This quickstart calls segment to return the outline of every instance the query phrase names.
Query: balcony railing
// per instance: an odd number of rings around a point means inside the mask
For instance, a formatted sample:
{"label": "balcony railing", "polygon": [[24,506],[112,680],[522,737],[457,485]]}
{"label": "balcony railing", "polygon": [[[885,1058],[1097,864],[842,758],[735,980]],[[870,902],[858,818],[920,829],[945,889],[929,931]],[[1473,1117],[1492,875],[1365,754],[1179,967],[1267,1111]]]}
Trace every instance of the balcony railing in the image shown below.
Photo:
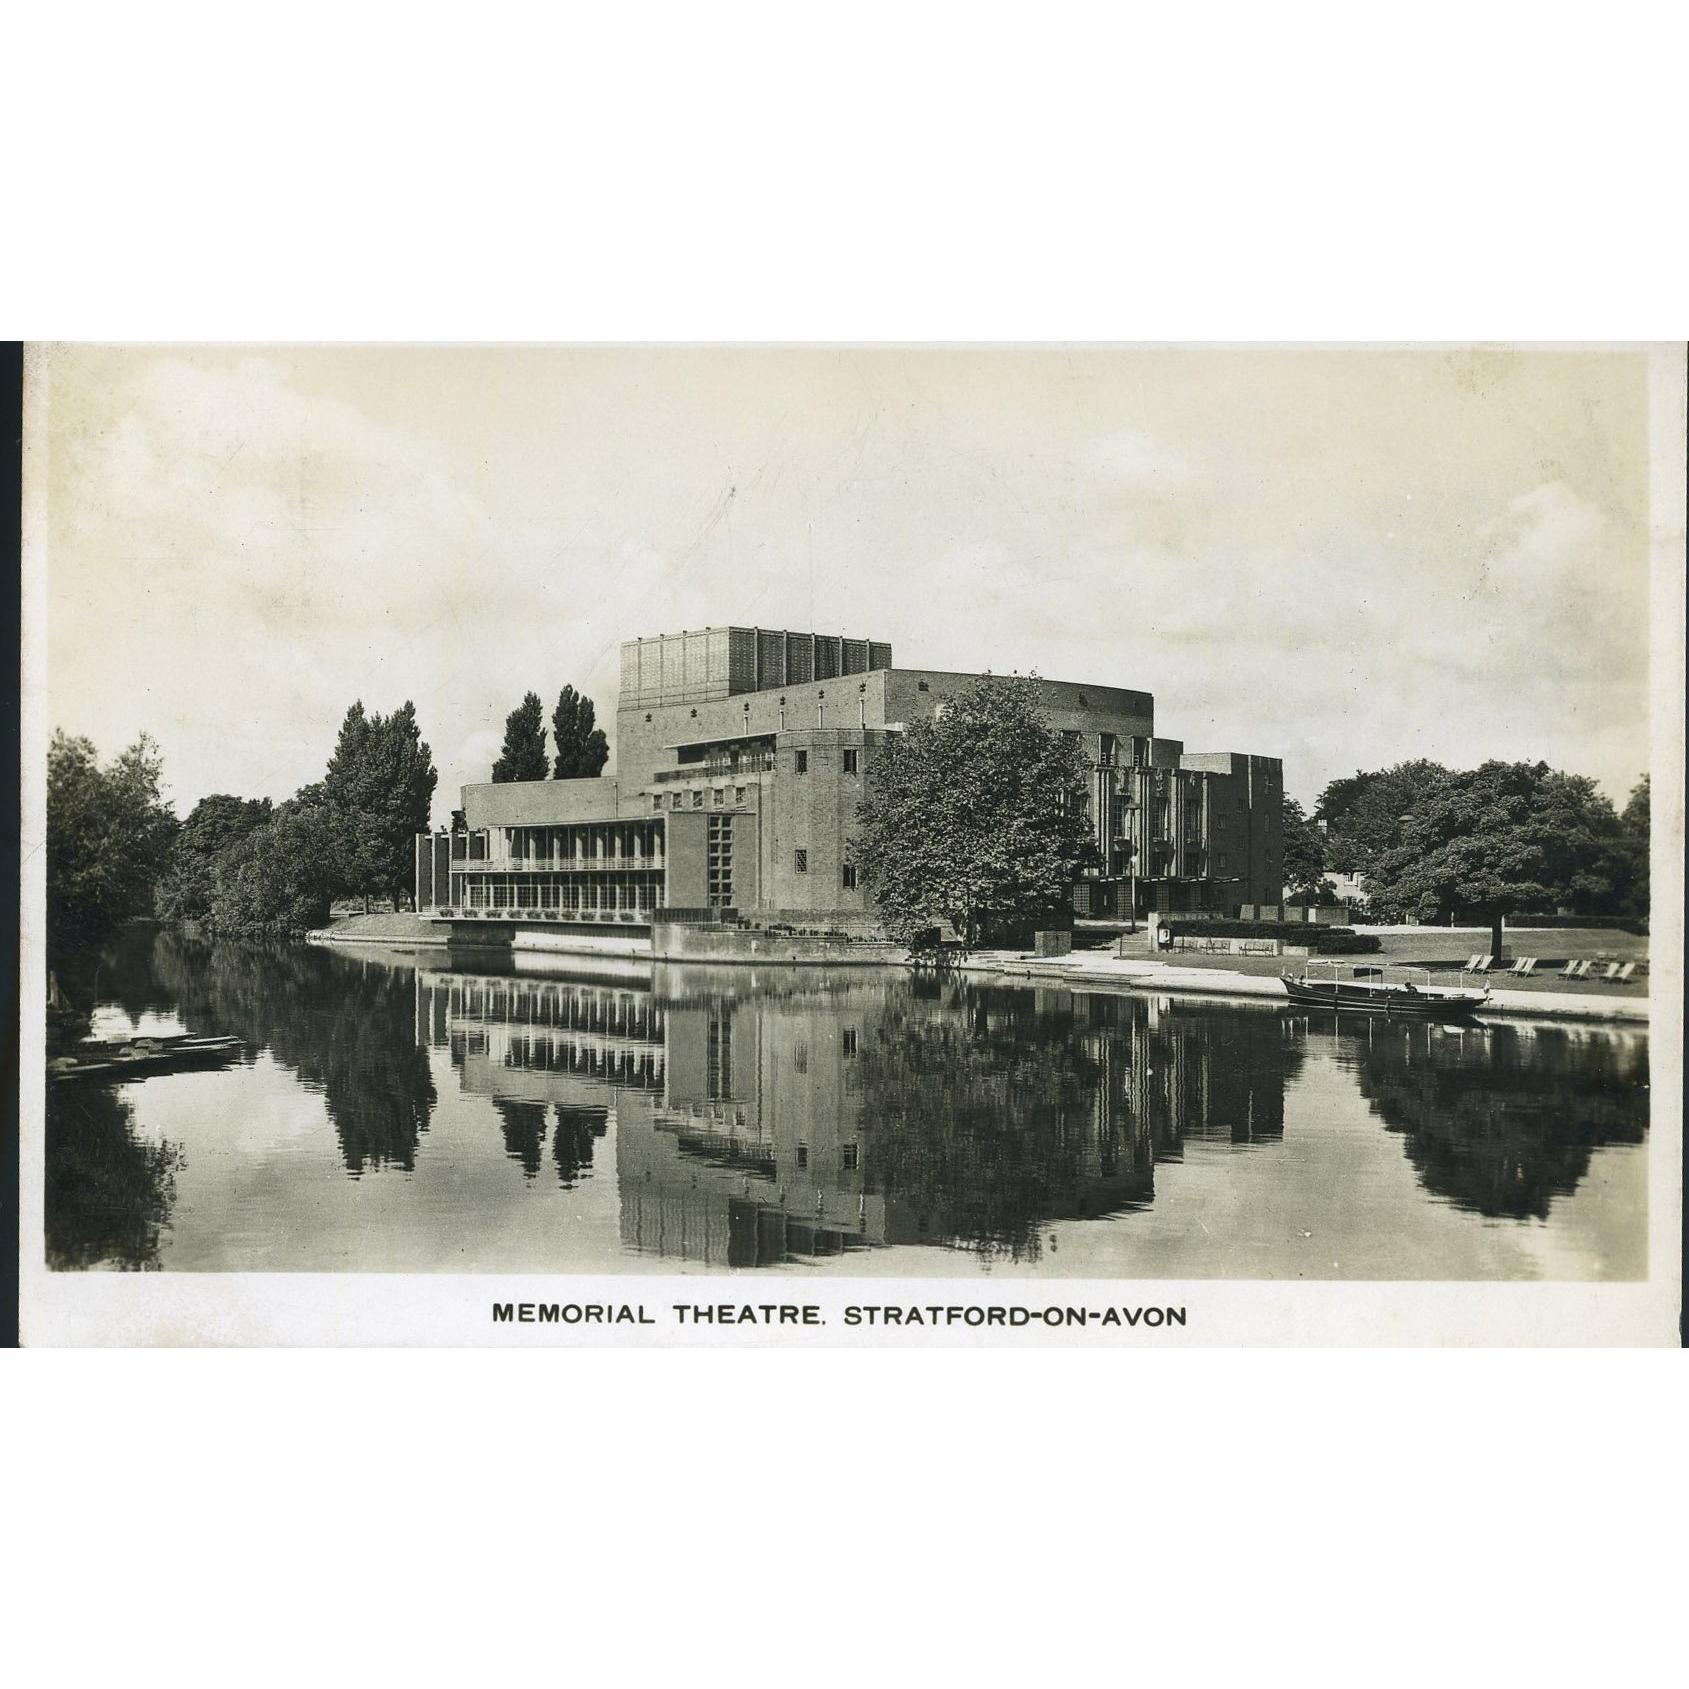
{"label": "balcony railing", "polygon": [[553,856],[496,857],[475,865],[477,872],[522,872],[537,871],[558,872],[661,871],[666,865],[666,853],[659,852],[644,856],[557,857]]}
{"label": "balcony railing", "polygon": [[514,922],[529,924],[552,922],[598,925],[650,925],[655,912],[651,909],[613,911],[609,910],[567,909],[504,906],[496,907],[451,905],[439,906],[428,912],[427,919]]}
{"label": "balcony railing", "polygon": [[732,757],[712,758],[671,769],[657,771],[652,778],[659,784],[701,778],[713,778],[769,772],[774,769],[774,754],[770,753],[747,753]]}

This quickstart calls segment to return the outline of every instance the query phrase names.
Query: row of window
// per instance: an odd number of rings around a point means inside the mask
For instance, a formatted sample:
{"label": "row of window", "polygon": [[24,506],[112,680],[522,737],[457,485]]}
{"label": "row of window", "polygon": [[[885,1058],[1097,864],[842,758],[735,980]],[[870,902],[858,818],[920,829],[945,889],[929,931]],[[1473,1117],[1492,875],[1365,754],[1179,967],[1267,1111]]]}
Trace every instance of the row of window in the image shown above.
{"label": "row of window", "polygon": [[564,826],[518,826],[503,828],[506,857],[514,861],[558,862],[603,860],[615,862],[640,861],[660,853],[663,844],[658,830],[645,821]]}
{"label": "row of window", "polygon": [[[715,787],[710,789],[712,807],[723,810],[727,805],[727,787]],[[674,790],[669,795],[668,807],[673,810],[679,810],[686,806],[686,791]],[[690,794],[690,808],[702,810],[705,806],[705,788],[693,788]],[[747,799],[747,788],[742,785],[733,788],[733,803],[735,807],[744,807]],[[664,794],[654,792],[651,796],[652,811],[664,810]]]}
{"label": "row of window", "polygon": [[647,911],[660,905],[660,889],[655,877],[634,882],[600,883],[594,880],[530,881],[472,883],[461,889],[454,901],[464,908],[525,908],[608,912]]}

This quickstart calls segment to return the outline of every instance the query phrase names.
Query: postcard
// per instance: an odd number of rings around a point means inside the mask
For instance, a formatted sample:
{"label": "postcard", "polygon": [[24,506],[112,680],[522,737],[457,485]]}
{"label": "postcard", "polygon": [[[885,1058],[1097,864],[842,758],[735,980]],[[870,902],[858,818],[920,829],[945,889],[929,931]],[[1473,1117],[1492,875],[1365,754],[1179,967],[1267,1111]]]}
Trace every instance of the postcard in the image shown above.
{"label": "postcard", "polygon": [[1681,1311],[1684,349],[1652,346],[654,346],[30,346],[24,420],[22,1336],[25,1345],[428,1344],[1677,1344]]}

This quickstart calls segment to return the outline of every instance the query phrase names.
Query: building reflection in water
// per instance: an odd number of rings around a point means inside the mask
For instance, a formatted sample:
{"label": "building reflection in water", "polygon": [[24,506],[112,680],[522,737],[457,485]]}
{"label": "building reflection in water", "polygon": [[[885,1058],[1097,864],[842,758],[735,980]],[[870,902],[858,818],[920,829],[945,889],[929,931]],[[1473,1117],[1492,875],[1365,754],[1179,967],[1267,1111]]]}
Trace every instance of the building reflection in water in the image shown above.
{"label": "building reflection in water", "polygon": [[618,982],[421,972],[415,995],[419,1041],[447,1051],[464,1090],[494,1102],[508,1154],[528,1179],[540,1176],[549,1132],[554,1165],[566,1183],[592,1171],[593,1147],[613,1117],[622,1242],[630,1249],[728,1268],[767,1265],[897,1243],[962,1248],[1011,1261],[1036,1260],[1049,1246],[1049,1222],[1120,1214],[1151,1202],[1157,1161],[1177,1161],[1190,1140],[1249,1146],[1283,1138],[1285,1086],[1303,1056],[1280,1016],[1205,1004],[1185,1009],[1143,998],[985,987],[960,981],[857,980],[791,971],[773,980],[743,969],[657,969],[649,989]]}
{"label": "building reflection in water", "polygon": [[[1033,1262],[1057,1249],[1056,1222],[1131,1213],[1148,1205],[1187,1153],[1276,1154],[1286,1131],[1286,1089],[1310,1068],[1291,1103],[1295,1178],[1332,1205],[1350,1201],[1355,1161],[1332,1158],[1341,1136],[1370,1130],[1358,1097],[1413,1171],[1398,1193],[1473,1214],[1493,1226],[1539,1226],[1588,1179],[1597,1151],[1646,1141],[1649,1041],[1642,1031],[1510,1023],[1453,1028],[1307,1016],[1209,1001],[1027,990],[892,974],[606,964],[600,977],[493,974],[465,957],[448,966],[132,930],[102,956],[83,993],[130,1029],[153,1015],[244,1040],[253,1096],[273,1101],[278,1074],[322,1099],[327,1135],[319,1148],[352,1179],[381,1174],[397,1214],[410,1180],[477,1162],[454,1136],[468,1117],[498,1162],[492,1175],[553,1192],[614,1176],[623,1246],[691,1263],[734,1267],[800,1261],[893,1244],[968,1249],[988,1261]],[[91,1083],[47,1087],[46,1256],[54,1267],[154,1267],[199,1168],[229,1165],[223,1116],[196,1115],[197,1076],[113,1088]],[[452,1136],[430,1143],[441,1066],[486,1107],[453,1115]],[[315,1181],[317,1144],[291,1137],[267,1176]]]}

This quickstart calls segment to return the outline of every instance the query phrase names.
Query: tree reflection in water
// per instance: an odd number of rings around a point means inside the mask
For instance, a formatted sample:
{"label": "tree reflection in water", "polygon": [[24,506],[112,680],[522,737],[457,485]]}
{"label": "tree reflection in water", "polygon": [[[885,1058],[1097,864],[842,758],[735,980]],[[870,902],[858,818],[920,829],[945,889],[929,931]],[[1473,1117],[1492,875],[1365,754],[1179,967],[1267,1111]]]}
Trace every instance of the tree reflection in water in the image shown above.
{"label": "tree reflection in water", "polygon": [[1105,1212],[1149,1199],[1153,1186],[1146,1143],[1121,1140],[1125,1124],[1097,1105],[1105,1069],[1098,1050],[1077,1035],[1073,1014],[1052,1012],[1030,992],[980,992],[956,983],[941,992],[896,1000],[864,1032],[862,1055],[865,1184],[911,1213],[926,1236],[1018,1262],[1038,1259],[1044,1249],[1042,1222],[1063,1211]]}
{"label": "tree reflection in water", "polygon": [[918,990],[897,996],[865,1035],[863,1097],[869,1184],[920,1214],[920,1230],[931,1240],[1022,1263],[1040,1258],[1049,1220],[1100,1217],[1145,1206],[1153,1200],[1155,1161],[1180,1157],[1186,1138],[1217,1139],[1242,1145],[1282,1138],[1284,1087],[1303,1059],[1273,1014],[1204,1006],[1198,1013],[1151,1012],[1144,999],[924,981]]}
{"label": "tree reflection in water", "polygon": [[1632,1034],[1561,1028],[1484,1027],[1446,1033],[1441,1027],[1385,1025],[1347,1036],[1355,1053],[1361,1090],[1390,1130],[1404,1134],[1404,1150],[1426,1189],[1464,1209],[1494,1218],[1546,1220],[1554,1199],[1571,1195],[1586,1175],[1596,1148],[1644,1141],[1648,1115],[1647,1041]]}
{"label": "tree reflection in water", "polygon": [[[498,1185],[568,1192],[606,1171],[615,1179],[623,1247],[727,1266],[772,1265],[871,1247],[921,1245],[969,1251],[988,1263],[1038,1264],[1056,1248],[1057,1222],[1128,1214],[1155,1202],[1157,1172],[1219,1153],[1278,1158],[1287,1129],[1298,1140],[1276,1182],[1320,1178],[1321,1129],[1376,1135],[1354,1092],[1400,1140],[1421,1188],[1444,1203],[1496,1221],[1539,1222],[1586,1177],[1599,1147],[1643,1142],[1648,1111],[1645,1035],[1507,1025],[1458,1032],[1381,1022],[1328,1024],[1271,1008],[889,975],[668,971],[648,987],[571,976],[522,979],[463,959],[441,970],[304,946],[221,942],[174,932],[128,932],[99,959],[99,1001],[129,1014],[175,1013],[190,1032],[230,1033],[322,1095],[339,1162],[350,1175],[416,1167],[436,1102],[429,1050],[448,1052],[475,1134],[454,1138],[452,1156],[491,1162]],[[56,1086],[48,1104],[47,1247],[53,1266],[155,1266],[170,1222],[180,1151],[141,1136],[122,1090]],[[1285,1094],[1310,1052],[1323,1068],[1319,1084]],[[600,1151],[615,1118],[614,1165]],[[93,963],[73,973],[90,997]]]}
{"label": "tree reflection in water", "polygon": [[49,1085],[45,1123],[45,1237],[47,1266],[55,1271],[105,1266],[125,1270],[157,1269],[162,1234],[168,1227],[176,1192],[175,1174],[186,1164],[179,1148],[167,1141],[151,1144],[136,1135],[134,1111],[114,1086],[83,1081]]}
{"label": "tree reflection in water", "polygon": [[539,1172],[547,1126],[547,1106],[543,1103],[494,1099],[493,1105],[500,1121],[506,1155],[520,1164],[526,1178],[533,1179]]}
{"label": "tree reflection in water", "polygon": [[158,982],[170,992],[189,1031],[227,1033],[245,1040],[250,1055],[265,1050],[312,1088],[322,1091],[346,1169],[355,1176],[389,1167],[414,1170],[419,1138],[428,1129],[436,1097],[426,1052],[417,1047],[413,1024],[414,994],[409,973],[376,961],[347,958],[314,946],[205,940],[166,930],[157,934],[148,959]]}
{"label": "tree reflection in water", "polygon": [[590,1174],[593,1166],[595,1141],[605,1138],[608,1126],[608,1110],[604,1108],[571,1106],[559,1103],[555,1107],[553,1152],[561,1184],[568,1189]]}

